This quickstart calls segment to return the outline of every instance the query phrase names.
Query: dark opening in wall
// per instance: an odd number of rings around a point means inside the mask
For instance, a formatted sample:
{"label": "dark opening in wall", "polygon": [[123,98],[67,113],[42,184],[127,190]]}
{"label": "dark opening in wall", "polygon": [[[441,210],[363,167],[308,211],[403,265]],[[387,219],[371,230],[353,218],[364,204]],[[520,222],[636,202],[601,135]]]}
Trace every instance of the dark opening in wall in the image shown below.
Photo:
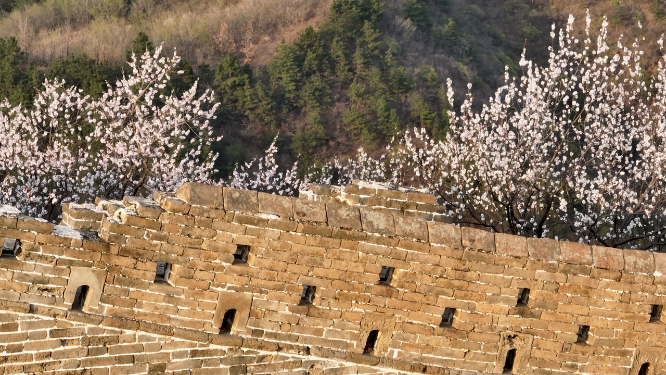
{"label": "dark opening in wall", "polygon": [[639,369],[638,375],[648,375],[648,371],[650,370],[650,363],[643,363],[641,366],[640,371]]}
{"label": "dark opening in wall", "polygon": [[505,374],[509,374],[513,373],[514,365],[516,357],[517,352],[516,349],[510,349],[507,353],[503,370],[504,375]]}
{"label": "dark opening in wall", "polygon": [[586,325],[579,325],[579,329],[577,335],[577,339],[576,343],[580,344],[584,344],[587,343],[589,331],[590,326]]}
{"label": "dark opening in wall", "polygon": [[445,308],[445,310],[442,316],[442,320],[440,324],[440,327],[447,327],[452,325],[453,319],[456,309],[454,308]]}
{"label": "dark opening in wall", "polygon": [[167,283],[169,279],[170,274],[172,265],[170,263],[162,262],[157,262],[155,282]]}
{"label": "dark opening in wall", "polygon": [[652,305],[651,309],[650,318],[649,322],[657,322],[661,321],[661,316],[663,308],[663,305]]}
{"label": "dark opening in wall", "polygon": [[375,348],[379,335],[379,330],[372,330],[369,334],[366,343],[363,353],[364,354],[374,355]]}
{"label": "dark opening in wall", "polygon": [[89,286],[85,285],[83,285],[78,287],[76,291],[74,300],[72,304],[72,310],[82,310],[85,304],[89,289]]}
{"label": "dark opening in wall", "polygon": [[9,238],[5,238],[2,247],[2,252],[0,256],[1,258],[15,259],[19,256],[22,250],[21,241],[17,239]]}
{"label": "dark opening in wall", "polygon": [[526,288],[520,288],[519,291],[517,303],[516,307],[517,306],[526,306],[528,302],[529,298],[530,289]]}
{"label": "dark opening in wall", "polygon": [[379,284],[384,285],[390,285],[392,278],[394,270],[394,268],[392,267],[382,266],[382,268],[380,272],[380,275]]}
{"label": "dark opening in wall", "polygon": [[231,333],[236,313],[236,309],[229,309],[224,315],[220,329],[220,333],[222,334],[227,333]]}
{"label": "dark opening in wall", "polygon": [[316,286],[305,285],[302,292],[300,301],[300,305],[312,305],[316,290]]}
{"label": "dark opening in wall", "polygon": [[233,264],[246,264],[248,259],[248,257],[250,250],[250,246],[248,245],[242,245],[238,244],[237,247],[236,251],[234,254],[234,260]]}

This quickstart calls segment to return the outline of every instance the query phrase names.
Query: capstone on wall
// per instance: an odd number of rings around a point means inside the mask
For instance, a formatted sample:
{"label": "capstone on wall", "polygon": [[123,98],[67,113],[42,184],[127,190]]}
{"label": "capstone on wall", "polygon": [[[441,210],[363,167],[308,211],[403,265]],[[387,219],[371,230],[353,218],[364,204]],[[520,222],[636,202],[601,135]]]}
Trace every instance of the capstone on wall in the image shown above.
{"label": "capstone on wall", "polygon": [[190,183],[175,193],[156,192],[154,199],[127,197],[122,201],[99,200],[93,205],[65,205],[62,226],[23,216],[8,207],[0,208],[0,238],[5,243],[0,261],[0,373],[58,373],[127,374],[134,373],[207,374],[278,373],[327,374],[369,373],[486,374],[601,374],[661,375],[666,349],[666,318],[661,309],[666,299],[666,254],[598,247],[546,239],[531,239],[448,225],[435,197],[415,190],[391,190],[381,185],[360,182],[344,187],[314,185],[296,198]]}

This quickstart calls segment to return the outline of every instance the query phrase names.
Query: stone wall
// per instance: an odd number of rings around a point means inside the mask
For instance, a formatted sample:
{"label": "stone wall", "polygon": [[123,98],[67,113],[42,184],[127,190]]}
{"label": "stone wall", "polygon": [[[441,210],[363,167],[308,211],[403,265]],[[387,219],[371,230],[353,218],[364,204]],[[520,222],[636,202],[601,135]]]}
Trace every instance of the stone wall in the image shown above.
{"label": "stone wall", "polygon": [[660,313],[666,298],[666,254],[613,249],[545,239],[531,239],[448,225],[434,196],[415,191],[398,191],[360,182],[346,187],[317,186],[295,198],[189,183],[175,193],[156,193],[153,200],[127,197],[121,202],[98,200],[95,205],[66,205],[61,226],[18,215],[9,207],[0,208],[0,235],[5,244],[0,262],[0,373],[267,373],[340,374],[345,373],[513,374],[661,374],[666,348],[666,315]]}

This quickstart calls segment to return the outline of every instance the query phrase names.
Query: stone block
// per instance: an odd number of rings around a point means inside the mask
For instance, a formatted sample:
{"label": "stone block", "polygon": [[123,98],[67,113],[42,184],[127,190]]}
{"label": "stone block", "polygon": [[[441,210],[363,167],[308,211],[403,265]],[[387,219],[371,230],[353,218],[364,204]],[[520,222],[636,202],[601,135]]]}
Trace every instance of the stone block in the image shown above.
{"label": "stone block", "polygon": [[377,197],[382,198],[390,199],[394,200],[407,201],[408,197],[407,193],[395,190],[391,190],[377,189],[376,194]]}
{"label": "stone block", "polygon": [[343,205],[341,204],[327,203],[326,206],[326,210],[329,226],[339,228],[358,230],[362,230],[359,207]]}
{"label": "stone block", "polygon": [[632,273],[639,273],[652,275],[655,270],[655,263],[653,253],[643,250],[624,250],[624,271]]}
{"label": "stone block", "polygon": [[545,238],[528,238],[527,241],[528,253],[531,260],[537,260],[549,262],[560,262],[561,260],[559,241]]}
{"label": "stone block", "polygon": [[218,297],[217,305],[213,319],[213,327],[219,329],[222,327],[223,319],[226,313],[231,310],[236,310],[232,327],[231,333],[235,333],[244,331],[249,319],[250,309],[252,305],[252,295],[240,292],[220,291]]}
{"label": "stone block", "polygon": [[292,198],[293,205],[294,211],[294,218],[300,221],[304,221],[321,222],[326,223],[327,219],[326,205],[322,202],[318,202],[297,198]]}
{"label": "stone block", "polygon": [[259,212],[267,214],[276,215],[283,219],[288,219],[294,217],[294,211],[291,197],[282,196],[278,195],[259,192],[258,195],[258,202]]}
{"label": "stone block", "polygon": [[84,204],[70,203],[66,203],[62,205],[63,214],[66,213],[71,217],[78,220],[100,221],[106,214],[104,210],[97,209],[97,207],[93,204]]}
{"label": "stone block", "polygon": [[412,216],[406,216],[398,214],[394,216],[394,220],[395,224],[396,234],[403,237],[413,238],[428,241],[428,227],[426,221],[420,219]]}
{"label": "stone block", "polygon": [[192,206],[190,209],[189,214],[200,218],[219,219],[224,219],[226,215],[226,211],[222,209],[212,209],[200,206]]}
{"label": "stone block", "polygon": [[235,347],[241,347],[243,344],[243,338],[238,336],[230,335],[211,335],[211,344],[222,346]]}
{"label": "stone block", "polygon": [[68,283],[63,297],[66,304],[71,306],[74,301],[77,289],[82,286],[88,286],[88,291],[83,306],[83,310],[86,311],[90,308],[96,308],[99,304],[107,273],[108,271],[83,267],[71,267]]}
{"label": "stone block", "polygon": [[614,270],[621,271],[624,269],[624,257],[622,249],[607,248],[609,247],[592,246],[593,255],[594,263],[594,267],[598,268]]}
{"label": "stone block", "polygon": [[102,325],[105,326],[122,329],[127,330],[139,330],[139,322],[135,320],[131,319],[124,318],[116,316],[106,316],[102,322]]}
{"label": "stone block", "polygon": [[408,201],[412,202],[430,204],[435,204],[437,203],[437,199],[433,194],[417,193],[410,192],[406,195],[408,195]]}
{"label": "stone block", "polygon": [[450,224],[435,222],[427,222],[429,237],[429,242],[432,244],[438,244],[457,249],[462,249],[461,229],[460,227]]}
{"label": "stone block", "polygon": [[224,190],[224,209],[241,213],[254,214],[259,213],[258,200],[258,195],[256,191],[234,189],[225,187]]}
{"label": "stone block", "polygon": [[177,196],[187,203],[191,205],[203,206],[208,208],[217,209],[223,208],[224,204],[223,193],[223,186],[208,185],[194,182],[189,182],[182,185],[176,192]]}
{"label": "stone block", "polygon": [[[29,303],[13,301],[4,299],[0,299],[0,310],[17,312],[22,313],[31,313],[31,306]],[[3,294],[2,298],[7,298]]]}
{"label": "stone block", "polygon": [[20,215],[18,217],[17,228],[20,230],[25,230],[40,233],[49,234],[53,234],[54,224],[47,221],[43,219]]}
{"label": "stone block", "polygon": [[131,196],[125,196],[123,199],[123,203],[126,208],[130,208],[137,212],[138,215],[144,218],[156,220],[160,217],[161,213],[166,212],[154,200],[146,198]]}
{"label": "stone block", "polygon": [[591,246],[579,243],[563,241],[564,242],[560,242],[560,247],[562,262],[572,264],[589,265],[593,265],[592,251]]}
{"label": "stone block", "polygon": [[76,219],[70,216],[68,212],[62,212],[62,220],[61,224],[65,225],[72,229],[81,230],[90,230],[99,231],[101,228],[101,221],[96,221]]}
{"label": "stone block", "polygon": [[461,227],[462,247],[467,248],[478,250],[486,252],[495,252],[495,238],[493,233],[484,230],[466,227]]}
{"label": "stone block", "polygon": [[353,183],[353,184],[346,185],[343,189],[343,192],[346,194],[358,195],[367,196],[375,196],[377,190],[374,188],[363,186],[364,184]]}
{"label": "stone block", "polygon": [[389,315],[372,312],[365,312],[362,317],[360,326],[358,339],[352,352],[359,353],[363,353],[368,339],[372,331],[379,331],[374,347],[371,353],[366,353],[375,356],[380,356],[386,353],[392,340],[395,326],[397,319],[395,315]]}
{"label": "stone block", "polygon": [[360,207],[361,220],[363,231],[388,235],[395,235],[396,231],[393,213],[389,210],[377,208]]}
{"label": "stone block", "polygon": [[365,355],[356,353],[346,352],[346,360],[350,362],[359,364],[367,366],[378,366],[380,361],[379,358],[372,355]]}
{"label": "stone block", "polygon": [[166,325],[160,324],[144,321],[139,321],[139,330],[150,333],[166,336],[173,336],[173,327]]}
{"label": "stone block", "polygon": [[499,351],[495,367],[493,373],[504,373],[504,364],[505,366],[507,356],[510,350],[515,350],[514,364],[512,374],[526,374],[528,362],[530,358],[532,349],[533,335],[508,332],[503,332],[500,334]]}
{"label": "stone block", "polygon": [[501,233],[495,233],[495,250],[496,254],[504,256],[521,257],[528,257],[527,245],[527,241],[525,237]]}
{"label": "stone block", "polygon": [[[168,212],[177,214],[181,214],[185,215],[189,213],[190,205],[181,199],[174,195],[170,193],[156,191],[153,195],[155,202],[159,204],[159,206]],[[114,213],[109,212],[110,216]]]}

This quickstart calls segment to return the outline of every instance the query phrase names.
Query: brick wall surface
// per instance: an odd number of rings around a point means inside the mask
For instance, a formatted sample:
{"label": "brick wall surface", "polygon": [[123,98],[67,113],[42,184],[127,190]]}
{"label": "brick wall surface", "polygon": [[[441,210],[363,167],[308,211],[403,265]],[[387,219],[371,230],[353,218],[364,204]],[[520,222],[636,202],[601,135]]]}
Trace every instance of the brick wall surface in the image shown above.
{"label": "brick wall surface", "polygon": [[[173,193],[157,192],[152,199],[127,197],[122,201],[99,200],[94,204],[64,206],[62,226],[23,216],[6,207],[0,208],[0,241],[6,248],[0,260],[0,373],[207,373],[224,374],[263,373],[341,374],[364,373],[490,374],[494,373],[663,375],[661,366],[666,354],[666,317],[659,308],[666,303],[666,254],[598,247],[546,239],[530,239],[449,225],[435,197],[418,191],[389,189],[380,185],[360,182],[344,187],[314,185],[296,198],[190,183]],[[20,250],[7,255],[14,239],[20,241]]]}

